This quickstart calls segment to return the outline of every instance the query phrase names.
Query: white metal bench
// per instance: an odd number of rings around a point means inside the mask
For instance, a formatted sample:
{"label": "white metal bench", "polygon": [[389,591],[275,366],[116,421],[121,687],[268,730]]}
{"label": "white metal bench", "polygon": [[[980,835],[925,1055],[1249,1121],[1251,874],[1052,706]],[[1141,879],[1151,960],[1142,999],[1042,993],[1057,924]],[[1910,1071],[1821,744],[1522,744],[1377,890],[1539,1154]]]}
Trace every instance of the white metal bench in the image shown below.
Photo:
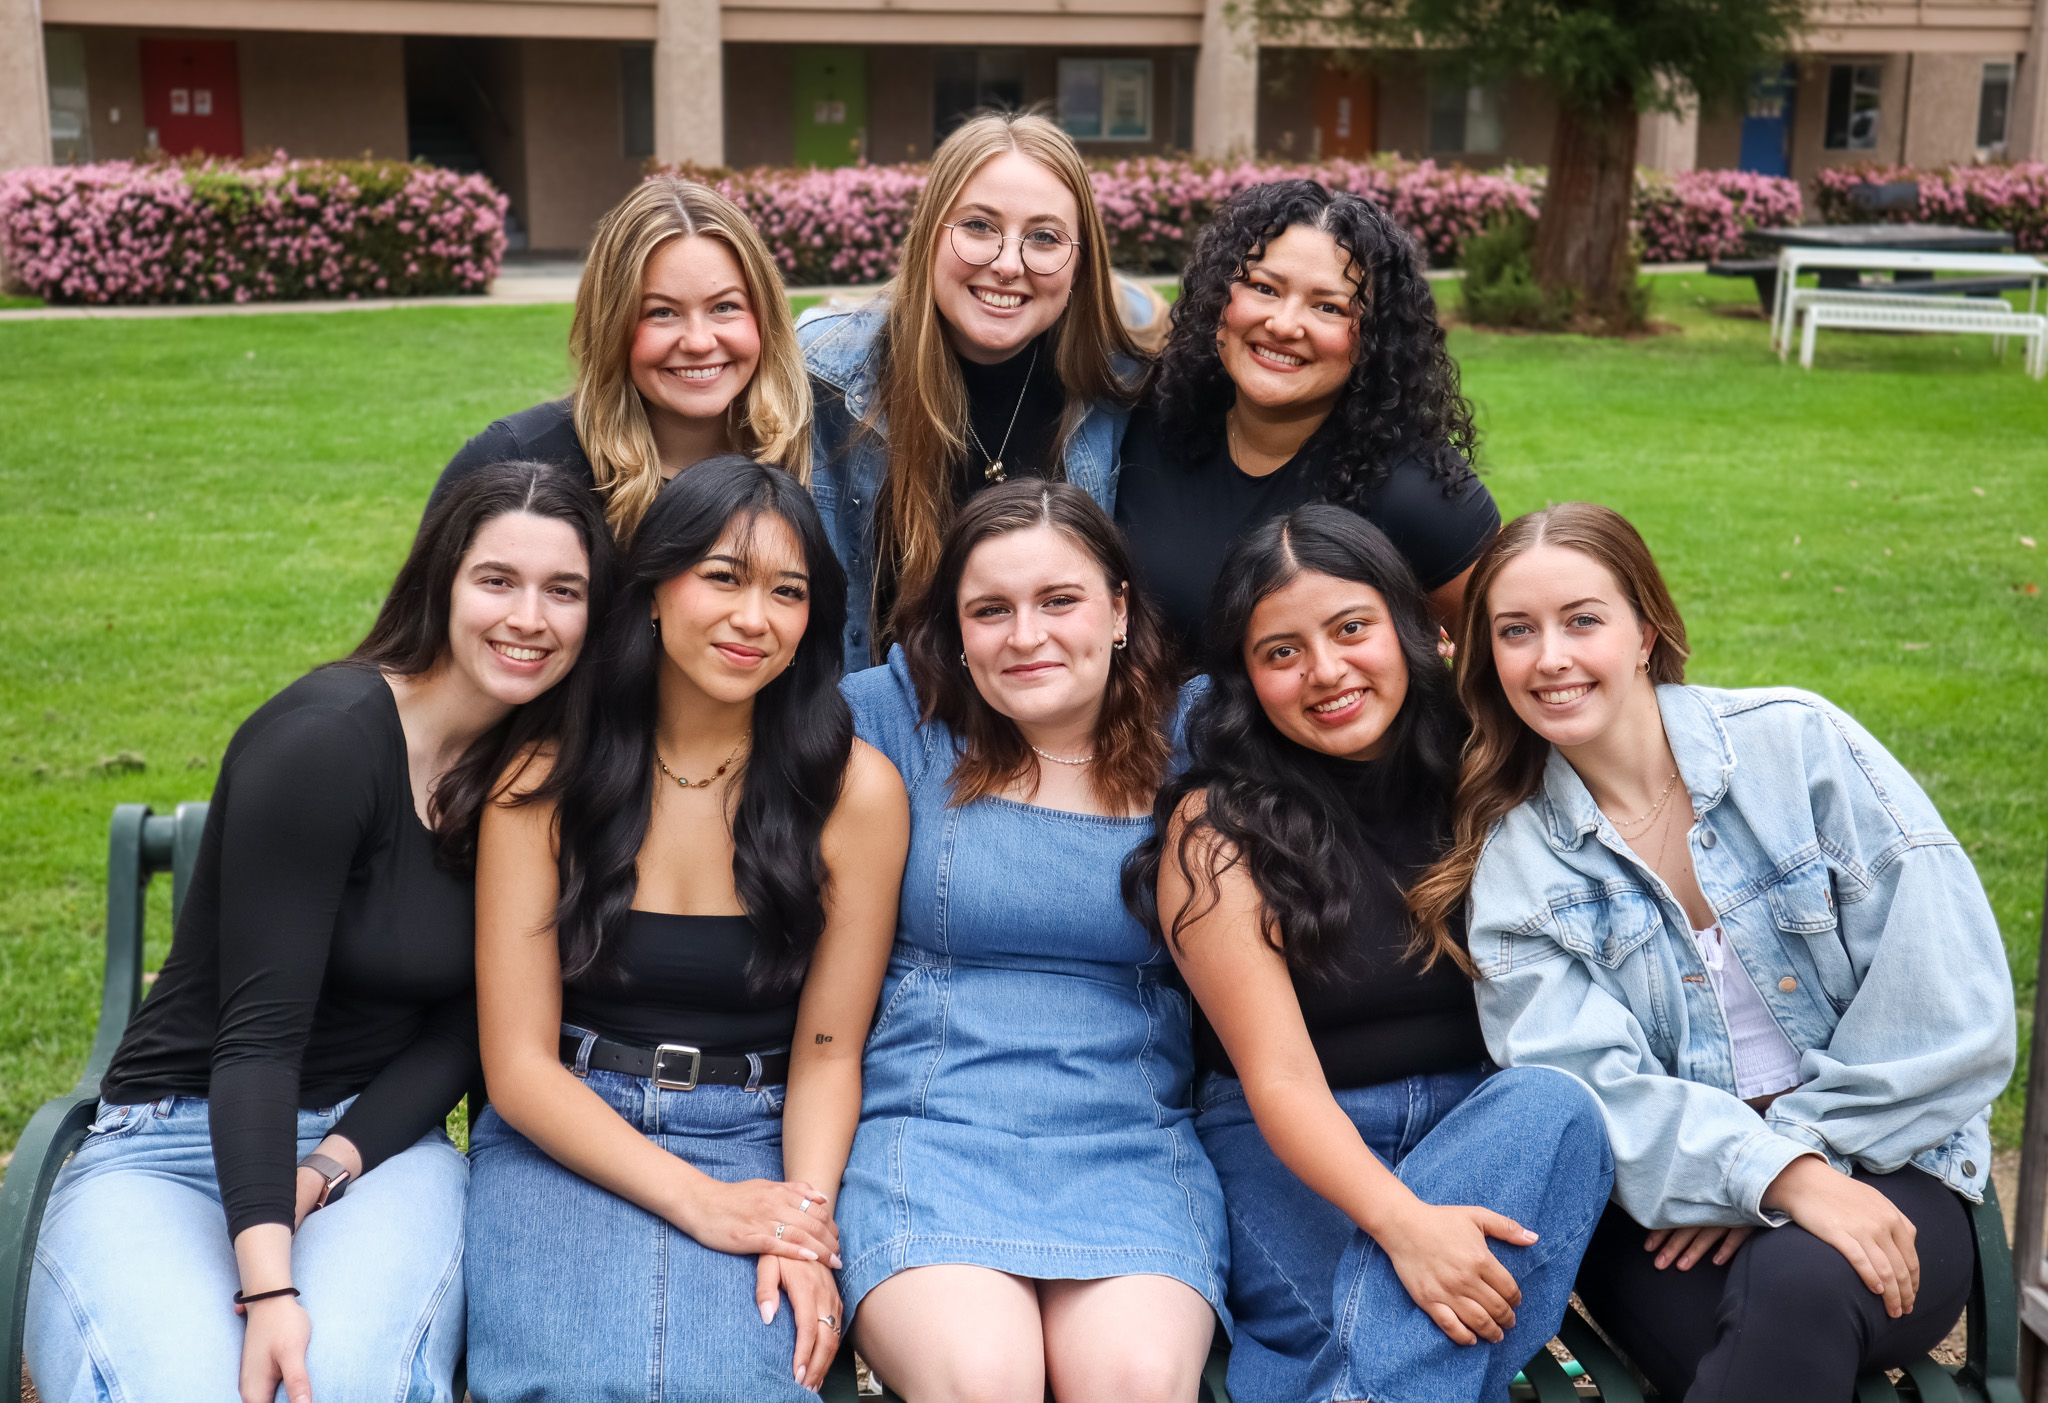
{"label": "white metal bench", "polygon": [[[1788,324],[1792,330],[1777,345],[1781,362],[1790,356],[1793,339],[1798,335],[1802,316],[1814,305],[1866,306],[1945,309],[1959,306],[1968,311],[2006,312],[2013,310],[2003,298],[1993,295],[1971,296],[1952,296],[1802,287],[1789,292]],[[2004,338],[2000,336],[1994,340],[1994,349],[2002,355]]]}
{"label": "white metal bench", "polygon": [[2036,380],[2048,374],[2048,316],[2016,312],[2006,308],[1978,307],[1955,304],[1928,306],[1925,299],[1913,299],[1922,305],[1914,307],[1867,305],[1857,302],[1816,301],[1808,304],[1800,354],[1801,368],[1811,370],[1817,332],[1824,326],[1831,328],[1949,333],[1969,333],[2020,337],[2027,346],[2025,369]]}

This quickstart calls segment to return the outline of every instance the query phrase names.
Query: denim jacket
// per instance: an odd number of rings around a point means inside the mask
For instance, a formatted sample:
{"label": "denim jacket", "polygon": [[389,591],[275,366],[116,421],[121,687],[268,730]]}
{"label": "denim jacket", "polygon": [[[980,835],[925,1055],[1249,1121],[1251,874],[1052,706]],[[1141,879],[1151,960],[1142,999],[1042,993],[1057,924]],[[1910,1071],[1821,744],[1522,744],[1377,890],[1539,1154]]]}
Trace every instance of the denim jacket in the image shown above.
{"label": "denim jacket", "polygon": [[[886,425],[877,418],[878,433],[859,433],[859,425],[879,393],[879,341],[888,315],[886,299],[879,297],[850,312],[813,318],[798,330],[806,366],[818,389],[814,411],[812,494],[849,581],[848,610],[844,638],[846,672],[867,668],[873,661],[868,634],[874,587],[874,506],[887,472]],[[1123,406],[1099,401],[1088,408],[1062,447],[1065,478],[1086,490],[1107,511],[1114,511],[1120,448],[1130,412]],[[1137,367],[1118,360],[1118,372],[1134,378]]]}
{"label": "denim jacket", "polygon": [[1791,689],[1727,690],[1669,685],[1657,688],[1662,720],[1697,820],[1687,840],[1699,884],[1738,959],[1800,1057],[1800,1083],[1760,1115],[1736,1096],[1730,1034],[1682,909],[1665,883],[1630,851],[1563,756],[1551,751],[1540,791],[1503,818],[1482,852],[1470,899],[1470,951],[1479,969],[1478,1004],[1491,1056],[1502,1065],[1545,1064],[1577,1075],[1602,1101],[1616,1157],[1615,1200],[1645,1227],[1785,1222],[1760,1202],[1777,1173],[1802,1153],[1821,1153],[1838,1170],[1894,1171],[1909,1163],[1978,1201],[1991,1168],[1988,1110],[2016,1063],[2013,987],[2000,934],[1973,866],[1915,780],[1865,729],[1821,698]]}

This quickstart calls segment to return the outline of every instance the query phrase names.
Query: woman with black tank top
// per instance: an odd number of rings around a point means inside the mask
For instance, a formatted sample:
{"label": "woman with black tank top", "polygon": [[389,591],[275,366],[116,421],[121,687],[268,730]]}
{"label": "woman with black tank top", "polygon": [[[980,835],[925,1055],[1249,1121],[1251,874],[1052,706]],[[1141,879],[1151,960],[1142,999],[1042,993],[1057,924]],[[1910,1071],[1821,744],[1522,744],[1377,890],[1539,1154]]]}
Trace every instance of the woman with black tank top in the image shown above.
{"label": "woman with black tank top", "polygon": [[1488,1066],[1463,947],[1416,940],[1402,892],[1443,849],[1464,729],[1424,594],[1388,538],[1353,512],[1311,504],[1259,526],[1227,553],[1208,627],[1211,688],[1189,715],[1191,766],[1160,793],[1157,831],[1127,867],[1126,892],[1140,910],[1156,888],[1156,920],[1200,1008],[1196,1129],[1222,1183],[1231,1223],[1230,1307],[1235,1324],[1228,1387],[1242,1403],[1375,1399],[1503,1400],[1512,1377],[1560,1324],[1580,1257],[1609,1192],[1613,1168],[1598,1107],[1581,1084],[1561,1074]]}
{"label": "woman with black tank top", "polygon": [[478,815],[505,760],[572,710],[590,669],[576,667],[591,611],[604,605],[612,541],[585,487],[544,464],[500,463],[479,468],[429,511],[370,633],[351,655],[294,681],[250,715],[227,747],[169,956],[109,1065],[92,1131],[58,1176],[37,1241],[26,1312],[25,1364],[48,1403],[194,1399],[450,1402],[463,1339],[464,1162],[442,1128],[446,1115],[478,1081],[471,875]]}
{"label": "woman with black tank top", "polygon": [[860,1056],[891,945],[908,838],[908,798],[893,766],[856,737],[838,686],[845,583],[815,508],[793,476],[731,455],[699,464],[664,487],[638,528],[619,604],[606,624],[602,703],[559,753],[540,757],[485,814],[478,859],[478,983],[484,1066],[493,1104],[472,1133],[469,1384],[477,1399],[812,1399],[840,1340],[835,1199],[861,1108]]}

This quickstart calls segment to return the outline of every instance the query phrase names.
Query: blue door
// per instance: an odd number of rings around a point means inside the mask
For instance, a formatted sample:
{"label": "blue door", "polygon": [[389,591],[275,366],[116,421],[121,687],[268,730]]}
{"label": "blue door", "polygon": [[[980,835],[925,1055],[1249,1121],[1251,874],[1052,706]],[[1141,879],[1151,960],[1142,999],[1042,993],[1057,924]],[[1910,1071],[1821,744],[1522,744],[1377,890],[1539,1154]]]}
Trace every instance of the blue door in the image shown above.
{"label": "blue door", "polygon": [[1741,133],[1739,164],[1741,170],[1780,177],[1789,176],[1793,107],[1796,74],[1793,65],[1788,63],[1776,72],[1758,72],[1751,80]]}

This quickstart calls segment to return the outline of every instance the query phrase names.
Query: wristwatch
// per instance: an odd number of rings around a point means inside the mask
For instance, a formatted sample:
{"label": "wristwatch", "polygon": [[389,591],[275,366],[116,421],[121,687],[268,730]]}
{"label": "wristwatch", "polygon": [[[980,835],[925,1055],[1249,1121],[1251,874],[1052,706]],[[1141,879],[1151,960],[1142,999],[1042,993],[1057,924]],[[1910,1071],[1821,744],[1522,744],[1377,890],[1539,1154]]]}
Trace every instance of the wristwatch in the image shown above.
{"label": "wristwatch", "polygon": [[313,1206],[314,1211],[342,1198],[346,1183],[353,1177],[347,1168],[329,1156],[314,1152],[306,1155],[299,1162],[299,1167],[311,1169],[324,1180],[324,1185]]}

